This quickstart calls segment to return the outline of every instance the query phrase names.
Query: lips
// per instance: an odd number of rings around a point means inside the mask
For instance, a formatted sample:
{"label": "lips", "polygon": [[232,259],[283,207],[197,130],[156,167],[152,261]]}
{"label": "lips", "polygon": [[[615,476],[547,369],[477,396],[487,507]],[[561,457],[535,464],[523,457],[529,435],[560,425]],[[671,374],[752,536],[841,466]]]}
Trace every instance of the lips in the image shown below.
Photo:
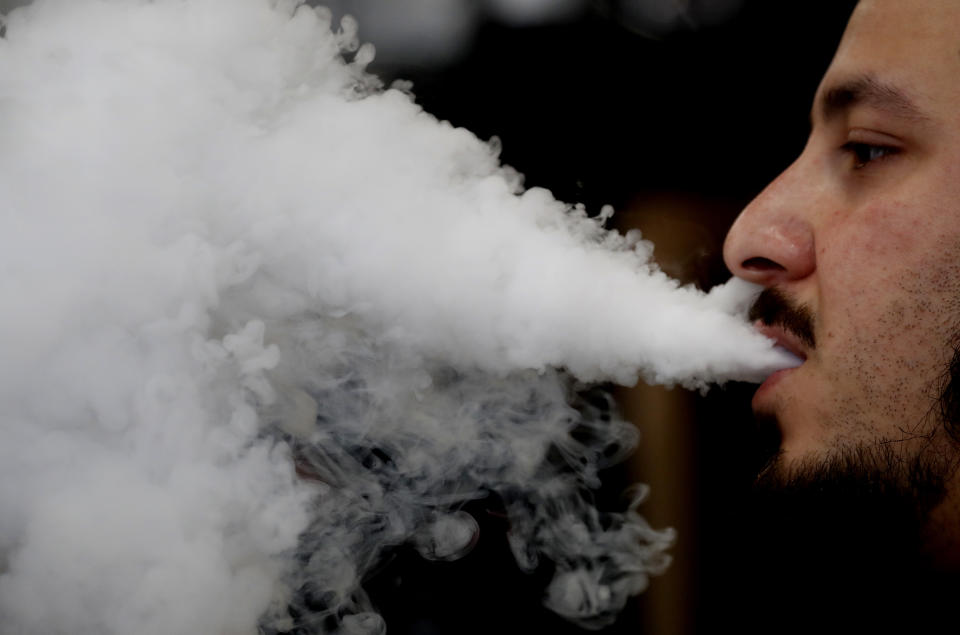
{"label": "lips", "polygon": [[807,348],[799,337],[780,326],[774,325],[768,325],[758,321],[754,326],[758,332],[772,340],[779,346],[797,358],[797,362],[795,366],[778,370],[769,375],[754,394],[752,405],[755,412],[760,412],[768,409],[773,389],[782,380],[793,372],[807,360]]}
{"label": "lips", "polygon": [[754,324],[755,328],[759,333],[772,340],[780,347],[786,350],[801,360],[801,363],[807,359],[807,349],[799,337],[787,330],[777,325],[769,325],[759,321]]}

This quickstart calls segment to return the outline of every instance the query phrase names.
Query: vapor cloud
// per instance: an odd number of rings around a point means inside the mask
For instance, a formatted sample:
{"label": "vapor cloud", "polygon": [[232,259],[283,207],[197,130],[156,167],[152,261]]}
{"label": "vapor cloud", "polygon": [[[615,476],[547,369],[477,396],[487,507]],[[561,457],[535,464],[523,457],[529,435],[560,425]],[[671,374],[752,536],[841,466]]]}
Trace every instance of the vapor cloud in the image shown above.
{"label": "vapor cloud", "polygon": [[649,263],[652,246],[635,235],[620,237],[543,189],[523,189],[519,175],[498,162],[498,147],[428,115],[401,90],[385,89],[365,71],[374,49],[358,43],[354,21],[331,26],[329,13],[286,0],[42,0],[8,15],[0,56],[0,481],[0,631],[26,634],[279,633],[298,627],[323,632],[379,633],[385,626],[361,588],[362,577],[388,549],[410,544],[428,558],[452,559],[469,548],[476,527],[458,508],[466,500],[496,494],[509,512],[512,542],[521,567],[550,559],[558,570],[546,598],[553,610],[588,625],[604,624],[666,564],[670,533],[651,529],[633,507],[616,514],[600,513],[580,493],[598,484],[596,471],[628,453],[637,434],[607,409],[576,401],[581,382],[646,380],[695,386],[731,379],[757,379],[792,360],[749,329],[742,316],[753,289],[728,285],[708,295],[677,285]]}

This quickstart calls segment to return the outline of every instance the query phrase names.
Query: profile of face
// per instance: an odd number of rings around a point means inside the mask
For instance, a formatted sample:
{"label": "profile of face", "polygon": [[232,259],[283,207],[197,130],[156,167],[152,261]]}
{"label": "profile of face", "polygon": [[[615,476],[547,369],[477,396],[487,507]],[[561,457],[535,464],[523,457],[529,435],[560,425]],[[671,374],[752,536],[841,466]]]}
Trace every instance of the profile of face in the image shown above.
{"label": "profile of face", "polygon": [[940,401],[960,328],[960,3],[953,0],[860,0],[837,51],[815,95],[811,115],[811,133],[802,154],[741,213],[726,239],[723,256],[733,274],[766,287],[754,311],[761,330],[806,360],[799,367],[774,374],[756,391],[752,405],[757,416],[775,420],[781,435],[780,453],[770,467],[784,476],[840,463],[883,471],[913,465],[919,456],[939,463],[946,497],[937,503],[941,515],[950,513],[946,500],[960,498],[960,486],[950,484],[958,445],[945,430]]}

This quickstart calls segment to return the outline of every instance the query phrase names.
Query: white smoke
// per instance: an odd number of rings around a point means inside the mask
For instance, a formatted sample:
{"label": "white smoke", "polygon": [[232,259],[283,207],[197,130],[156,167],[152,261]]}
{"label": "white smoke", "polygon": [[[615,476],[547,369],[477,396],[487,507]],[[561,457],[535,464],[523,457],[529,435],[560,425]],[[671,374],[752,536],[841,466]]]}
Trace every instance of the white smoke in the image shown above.
{"label": "white smoke", "polygon": [[753,290],[729,285],[709,295],[678,286],[648,263],[652,247],[635,236],[619,237],[541,189],[522,190],[518,174],[498,164],[497,147],[425,114],[405,92],[383,89],[363,70],[374,52],[356,41],[354,22],[333,34],[328,14],[289,0],[41,0],[9,14],[0,51],[0,423],[0,632],[26,634],[278,633],[296,627],[317,632],[378,633],[384,625],[360,587],[363,576],[388,548],[411,544],[428,558],[453,559],[475,540],[473,520],[458,510],[463,501],[495,493],[507,508],[517,560],[525,568],[550,559],[558,572],[546,596],[551,608],[586,625],[604,624],[666,564],[670,533],[651,530],[632,506],[621,514],[600,514],[582,493],[598,484],[597,470],[623,457],[635,441],[634,429],[595,404],[577,402],[576,381],[648,379],[697,387],[727,379],[755,379],[792,361],[746,326],[741,314]]}
{"label": "white smoke", "polygon": [[395,66],[438,67],[449,65],[468,51],[482,17],[482,3],[477,0],[318,0],[310,4],[320,4],[332,10],[334,15],[352,15],[362,24],[361,37],[365,40],[376,42],[379,60]]}
{"label": "white smoke", "polygon": [[515,26],[533,26],[568,20],[583,13],[587,4],[587,0],[312,0],[309,4],[320,4],[332,10],[334,15],[348,14],[356,18],[362,26],[360,34],[363,39],[376,42],[379,60],[394,67],[410,66],[419,68],[440,67],[451,64],[469,50],[477,31],[486,20],[494,20]]}

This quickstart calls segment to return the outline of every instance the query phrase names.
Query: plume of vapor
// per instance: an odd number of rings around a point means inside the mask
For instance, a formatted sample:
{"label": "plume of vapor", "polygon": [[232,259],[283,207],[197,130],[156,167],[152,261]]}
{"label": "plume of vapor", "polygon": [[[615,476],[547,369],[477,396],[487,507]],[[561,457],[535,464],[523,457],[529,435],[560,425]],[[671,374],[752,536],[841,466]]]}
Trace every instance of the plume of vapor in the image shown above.
{"label": "plume of vapor", "polygon": [[728,285],[708,295],[676,284],[648,262],[652,247],[635,235],[622,237],[541,189],[523,189],[519,175],[498,163],[496,146],[424,113],[406,92],[384,88],[364,70],[374,51],[357,41],[354,21],[332,30],[329,13],[289,0],[41,0],[9,14],[0,50],[0,348],[0,631],[24,634],[381,632],[385,626],[361,588],[364,575],[393,547],[410,544],[430,559],[455,559],[475,540],[475,524],[458,506],[494,492],[507,508],[515,556],[526,569],[549,559],[558,571],[545,597],[551,609],[588,626],[603,625],[666,564],[671,532],[651,530],[633,505],[621,513],[600,513],[584,493],[598,484],[597,471],[628,453],[637,434],[603,407],[577,401],[578,382],[647,380],[696,386],[728,379],[755,379],[792,361],[745,325],[742,313],[753,289]]}
{"label": "plume of vapor", "polygon": [[588,4],[585,0],[312,0],[309,4],[320,4],[332,10],[334,15],[348,14],[356,18],[361,26],[361,38],[376,42],[379,62],[395,67],[413,66],[418,68],[444,66],[453,62],[468,50],[478,29],[485,20],[492,19],[516,26],[529,26],[567,20],[583,12]]}
{"label": "plume of vapor", "polygon": [[464,54],[469,48],[482,17],[482,2],[470,0],[318,0],[310,3],[323,5],[332,11],[334,16],[349,15],[357,19],[361,27],[360,35],[365,40],[376,42],[379,61],[393,66],[434,67],[448,65]]}

